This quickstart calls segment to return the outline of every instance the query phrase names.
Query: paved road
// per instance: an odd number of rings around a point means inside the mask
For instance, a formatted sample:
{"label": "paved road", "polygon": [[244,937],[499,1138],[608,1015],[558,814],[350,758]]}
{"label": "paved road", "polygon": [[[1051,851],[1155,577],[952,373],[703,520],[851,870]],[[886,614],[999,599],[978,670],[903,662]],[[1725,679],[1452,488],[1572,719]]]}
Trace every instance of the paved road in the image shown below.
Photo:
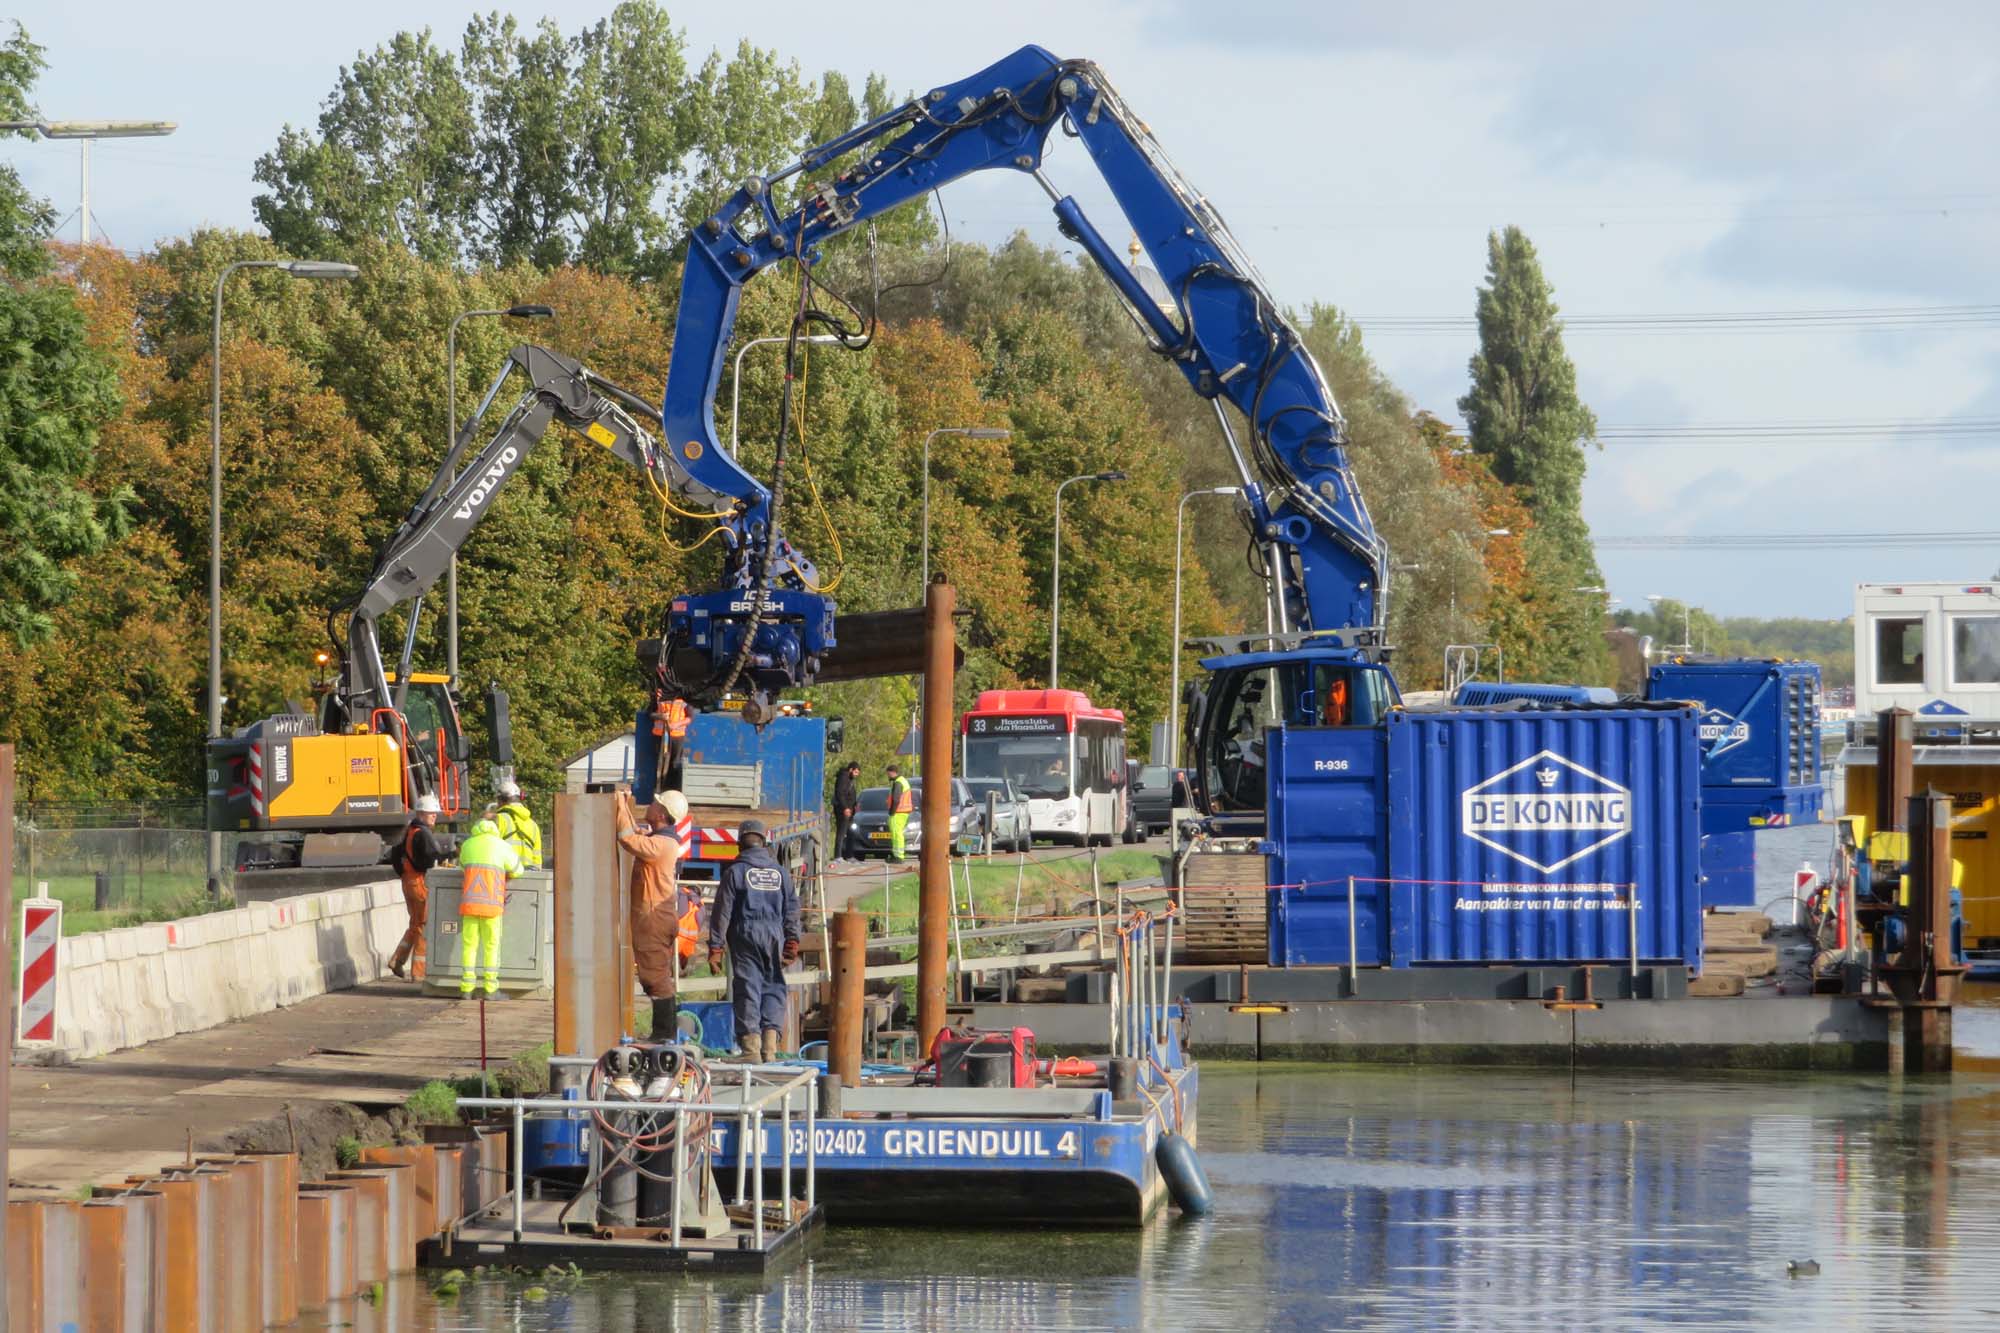
{"label": "paved road", "polygon": [[[13,1184],[69,1189],[86,1182],[115,1183],[184,1158],[191,1130],[196,1152],[255,1146],[289,1147],[290,1127],[282,1120],[289,1105],[309,1159],[343,1133],[365,1133],[368,1118],[347,1108],[352,1102],[379,1108],[395,1107],[426,1081],[478,1072],[477,1006],[422,995],[413,984],[386,981],[312,998],[302,1004],[65,1067],[16,1066],[10,1077],[9,1179]],[[497,1064],[546,1040],[553,1026],[551,1000],[512,1000],[488,1006],[488,1044]],[[257,1144],[238,1137],[245,1134],[283,1137]]]}

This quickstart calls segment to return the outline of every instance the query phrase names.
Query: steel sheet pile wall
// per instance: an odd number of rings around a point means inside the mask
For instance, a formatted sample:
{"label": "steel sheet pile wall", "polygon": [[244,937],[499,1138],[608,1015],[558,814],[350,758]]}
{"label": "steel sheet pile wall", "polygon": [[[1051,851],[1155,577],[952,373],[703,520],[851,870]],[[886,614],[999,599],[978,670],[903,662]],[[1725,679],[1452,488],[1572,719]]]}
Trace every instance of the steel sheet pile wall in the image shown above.
{"label": "steel sheet pile wall", "polygon": [[[15,1199],[7,1205],[8,1327],[16,1329],[100,1329],[246,1330],[291,1325],[302,1311],[348,1300],[376,1280],[413,1267],[418,1243],[462,1217],[474,1198],[500,1193],[506,1159],[505,1131],[462,1129],[444,1132],[455,1142],[372,1150],[368,1168],[301,1185],[292,1154],[258,1153],[203,1159],[97,1193],[87,1203],[63,1198]],[[404,1326],[385,1316],[384,1328]]]}
{"label": "steel sheet pile wall", "polygon": [[1398,965],[1434,963],[1630,961],[1699,964],[1701,947],[1699,844],[1700,790],[1695,709],[1675,708],[1503,713],[1394,713],[1388,721],[1391,958]]}

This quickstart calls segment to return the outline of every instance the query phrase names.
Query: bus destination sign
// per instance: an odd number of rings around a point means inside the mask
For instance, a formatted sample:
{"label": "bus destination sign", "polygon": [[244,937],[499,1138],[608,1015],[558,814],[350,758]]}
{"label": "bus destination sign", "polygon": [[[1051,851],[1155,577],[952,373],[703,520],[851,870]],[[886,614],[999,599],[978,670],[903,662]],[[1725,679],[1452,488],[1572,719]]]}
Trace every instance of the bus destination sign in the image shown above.
{"label": "bus destination sign", "polygon": [[1067,730],[1064,715],[974,714],[967,719],[967,734],[971,736],[1039,735],[1061,734]]}

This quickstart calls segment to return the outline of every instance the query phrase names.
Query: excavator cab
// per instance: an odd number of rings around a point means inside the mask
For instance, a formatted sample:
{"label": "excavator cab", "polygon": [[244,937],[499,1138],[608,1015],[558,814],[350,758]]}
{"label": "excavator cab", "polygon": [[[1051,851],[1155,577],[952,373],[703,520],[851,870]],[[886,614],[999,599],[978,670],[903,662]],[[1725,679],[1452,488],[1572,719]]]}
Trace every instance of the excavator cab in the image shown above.
{"label": "excavator cab", "polygon": [[1401,698],[1387,668],[1357,649],[1312,648],[1287,651],[1242,653],[1204,660],[1210,677],[1191,691],[1184,736],[1196,806],[1216,821],[1216,832],[1244,836],[1261,828],[1267,797],[1266,733],[1270,728],[1378,727]]}
{"label": "excavator cab", "polygon": [[[403,718],[411,749],[410,762],[437,775],[436,781],[444,819],[449,821],[468,812],[467,781],[469,745],[460,721],[457,696],[446,674],[413,671],[403,705]],[[392,686],[397,682],[396,672],[390,671],[387,677]]]}

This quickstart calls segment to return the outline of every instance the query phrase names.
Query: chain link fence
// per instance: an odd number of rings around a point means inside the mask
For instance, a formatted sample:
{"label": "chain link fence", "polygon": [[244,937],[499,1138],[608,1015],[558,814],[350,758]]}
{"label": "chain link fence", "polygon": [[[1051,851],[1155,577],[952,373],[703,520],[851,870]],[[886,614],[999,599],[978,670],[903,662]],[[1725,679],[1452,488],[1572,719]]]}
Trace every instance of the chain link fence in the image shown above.
{"label": "chain link fence", "polygon": [[[201,801],[170,802],[74,803],[17,803],[15,815],[14,867],[17,898],[41,893],[64,901],[66,935],[137,920],[162,919],[207,910],[207,838]],[[224,857],[233,857],[233,837],[225,838]]]}

